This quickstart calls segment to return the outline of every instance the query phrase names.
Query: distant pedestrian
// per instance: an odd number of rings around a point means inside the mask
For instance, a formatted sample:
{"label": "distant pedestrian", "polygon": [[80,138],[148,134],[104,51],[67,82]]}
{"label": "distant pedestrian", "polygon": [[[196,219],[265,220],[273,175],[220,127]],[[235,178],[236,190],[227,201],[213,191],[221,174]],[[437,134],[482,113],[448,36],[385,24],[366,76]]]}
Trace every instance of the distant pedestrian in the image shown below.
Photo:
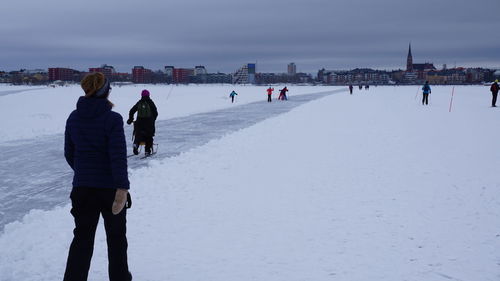
{"label": "distant pedestrian", "polygon": [[236,95],[238,95],[234,90],[230,93],[229,97],[231,98],[231,102],[234,103],[234,99]]}
{"label": "distant pedestrian", "polygon": [[490,90],[492,93],[492,107],[496,107],[496,102],[499,90],[500,89],[498,83],[498,79],[491,85]]}
{"label": "distant pedestrian", "polygon": [[428,98],[430,93],[431,95],[431,88],[428,81],[427,80],[422,88],[423,94],[422,105],[428,105]]}
{"label": "distant pedestrian", "polygon": [[368,90],[369,89],[369,85],[367,83],[365,86],[365,90]]}
{"label": "distant pedestrian", "polygon": [[350,93],[352,96],[353,90],[353,85],[351,84],[350,83],[349,88]]}
{"label": "distant pedestrian", "polygon": [[362,85],[360,84],[358,86],[360,91],[361,89],[362,91]]}
{"label": "distant pedestrian", "polygon": [[287,100],[286,92],[288,92],[289,91],[286,86],[284,88],[280,90],[280,92],[279,99],[282,100]]}
{"label": "distant pedestrian", "polygon": [[268,102],[272,102],[272,96],[274,89],[274,88],[269,87],[267,90]]}

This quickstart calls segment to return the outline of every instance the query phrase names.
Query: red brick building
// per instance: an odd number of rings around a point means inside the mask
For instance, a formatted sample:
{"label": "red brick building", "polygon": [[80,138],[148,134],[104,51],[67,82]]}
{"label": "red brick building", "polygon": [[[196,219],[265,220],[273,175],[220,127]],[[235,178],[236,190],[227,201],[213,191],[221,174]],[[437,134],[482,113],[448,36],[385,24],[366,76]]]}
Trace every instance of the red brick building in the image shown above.
{"label": "red brick building", "polygon": [[174,70],[173,68],[173,83],[189,83],[190,81],[190,76],[193,76],[194,74],[194,69],[175,68]]}
{"label": "red brick building", "polygon": [[73,81],[74,79],[74,75],[76,72],[75,70],[67,68],[50,68],[48,69],[49,75],[49,81],[54,81],[58,80],[65,81]]}
{"label": "red brick building", "polygon": [[151,83],[152,79],[152,74],[153,72],[149,69],[147,69],[142,66],[135,66],[132,70],[132,82],[137,83]]}
{"label": "red brick building", "polygon": [[115,70],[113,66],[109,66],[105,64],[100,67],[93,68],[89,68],[89,71],[90,73],[95,72],[100,72],[104,74],[108,79],[110,79],[112,78],[114,73],[115,73]]}

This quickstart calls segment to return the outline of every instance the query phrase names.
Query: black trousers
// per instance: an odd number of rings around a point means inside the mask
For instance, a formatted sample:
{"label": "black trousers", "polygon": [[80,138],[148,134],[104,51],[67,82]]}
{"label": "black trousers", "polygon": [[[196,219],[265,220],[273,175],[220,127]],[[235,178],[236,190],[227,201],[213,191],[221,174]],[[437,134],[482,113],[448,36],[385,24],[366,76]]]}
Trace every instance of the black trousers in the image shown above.
{"label": "black trousers", "polygon": [[153,145],[153,141],[154,141],[152,136],[148,136],[144,134],[136,133],[135,137],[134,138],[134,144],[138,147],[142,141],[143,142],[145,143],[145,152],[150,153]]}
{"label": "black trousers", "polygon": [[232,103],[234,103],[234,96],[232,96],[231,99],[232,99]]}
{"label": "black trousers", "polygon": [[428,100],[429,94],[424,93],[423,95],[422,104],[426,103],[425,104],[427,105],[428,104]]}
{"label": "black trousers", "polygon": [[268,95],[268,102],[272,102],[272,100],[271,95]]}
{"label": "black trousers", "polygon": [[71,193],[72,208],[71,211],[75,221],[74,237],[70,247],[64,277],[64,281],[86,281],[87,279],[93,252],[95,234],[100,215],[102,214],[107,238],[108,254],[108,269],[110,281],[128,281],[133,280],[128,268],[127,257],[127,251],[128,245],[126,235],[126,211],[125,207],[118,215],[113,215],[111,211],[112,204],[114,200],[116,189],[74,187]]}
{"label": "black trousers", "polygon": [[498,96],[498,92],[494,93],[493,91],[492,93],[492,106],[496,106],[497,96]]}

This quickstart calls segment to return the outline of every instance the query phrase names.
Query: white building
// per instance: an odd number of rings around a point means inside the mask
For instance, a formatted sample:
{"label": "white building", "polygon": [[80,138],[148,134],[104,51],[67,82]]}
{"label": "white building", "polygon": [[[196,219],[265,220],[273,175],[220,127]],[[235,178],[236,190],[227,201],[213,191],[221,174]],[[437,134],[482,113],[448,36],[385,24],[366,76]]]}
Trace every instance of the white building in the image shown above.
{"label": "white building", "polygon": [[207,73],[207,71],[204,66],[196,66],[194,71],[194,75],[196,76],[201,75],[206,75]]}
{"label": "white building", "polygon": [[233,75],[233,83],[238,84],[251,84],[255,83],[256,64],[252,63],[251,63],[243,65],[239,70],[237,70]]}

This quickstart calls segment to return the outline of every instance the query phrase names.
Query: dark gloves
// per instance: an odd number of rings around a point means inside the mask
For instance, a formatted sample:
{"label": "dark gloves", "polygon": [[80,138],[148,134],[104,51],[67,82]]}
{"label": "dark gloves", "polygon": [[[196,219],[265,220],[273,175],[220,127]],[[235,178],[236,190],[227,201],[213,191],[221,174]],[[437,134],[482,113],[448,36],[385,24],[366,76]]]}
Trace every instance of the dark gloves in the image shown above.
{"label": "dark gloves", "polygon": [[125,122],[129,125],[133,122],[133,119],[129,119]]}

